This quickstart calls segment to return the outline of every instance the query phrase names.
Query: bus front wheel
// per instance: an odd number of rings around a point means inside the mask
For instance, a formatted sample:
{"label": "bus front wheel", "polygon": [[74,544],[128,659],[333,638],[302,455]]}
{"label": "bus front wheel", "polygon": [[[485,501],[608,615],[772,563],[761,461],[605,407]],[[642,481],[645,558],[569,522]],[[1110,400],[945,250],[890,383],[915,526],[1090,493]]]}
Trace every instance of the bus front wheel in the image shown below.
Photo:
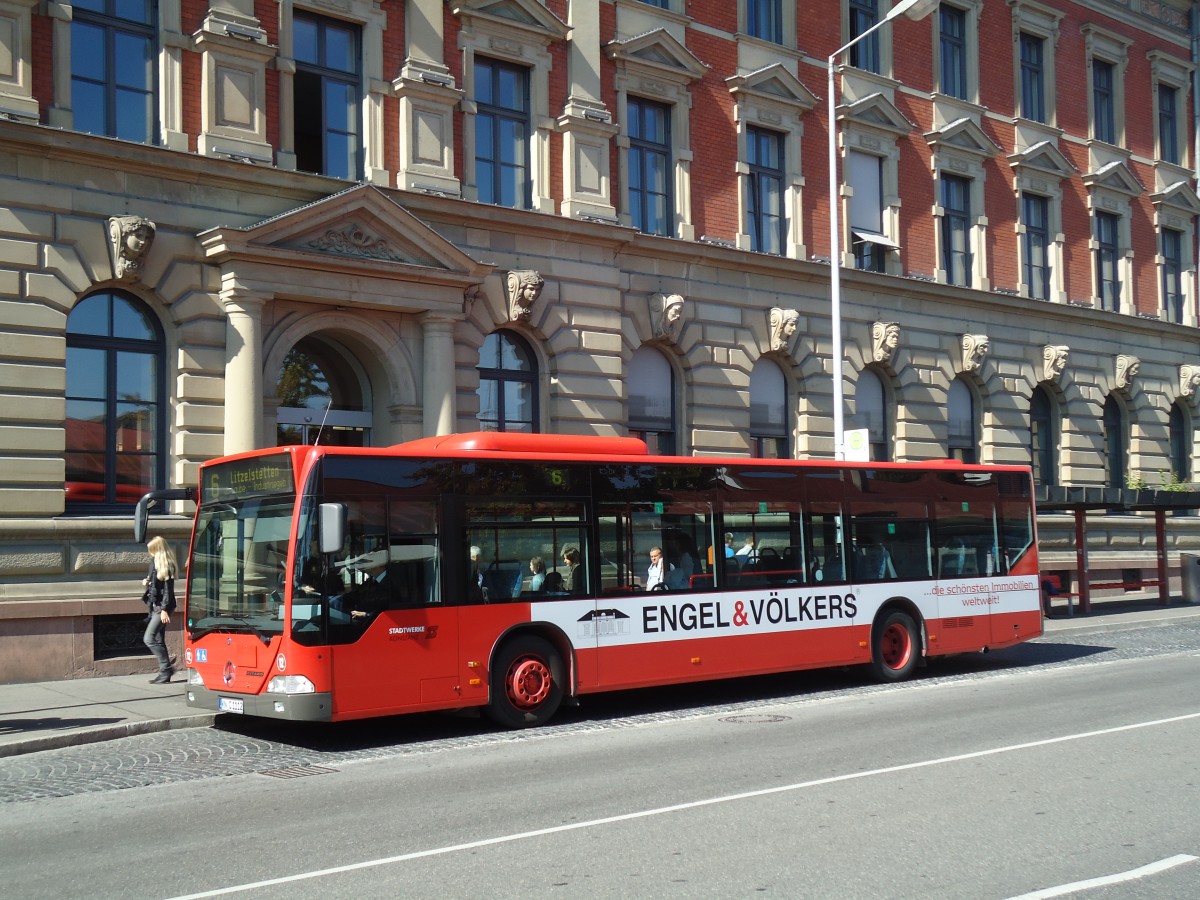
{"label": "bus front wheel", "polygon": [[895,609],[878,623],[873,631],[872,648],[872,672],[878,680],[888,682],[902,681],[912,674],[918,662],[919,644],[916,624],[907,613]]}
{"label": "bus front wheel", "polygon": [[486,710],[488,716],[499,725],[512,728],[532,727],[543,724],[551,718],[561,703],[564,692],[564,668],[560,655],[547,640],[533,635],[524,635],[516,638],[503,645],[494,659],[490,679],[490,701]]}

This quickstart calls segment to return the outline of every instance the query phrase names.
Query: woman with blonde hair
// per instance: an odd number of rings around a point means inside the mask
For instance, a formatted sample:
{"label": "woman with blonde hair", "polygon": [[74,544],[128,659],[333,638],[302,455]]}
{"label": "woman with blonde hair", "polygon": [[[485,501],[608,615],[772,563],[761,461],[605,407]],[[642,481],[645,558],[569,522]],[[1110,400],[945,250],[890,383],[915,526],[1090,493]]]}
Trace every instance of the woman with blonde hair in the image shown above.
{"label": "woman with blonde hair", "polygon": [[159,670],[157,675],[150,684],[168,684],[174,672],[165,641],[166,627],[170,621],[169,613],[176,609],[174,582],[177,572],[177,562],[173,547],[161,536],[155,536],[146,544],[151,560],[147,576],[143,580],[145,591],[143,598],[147,605],[149,616],[143,640],[157,659]]}

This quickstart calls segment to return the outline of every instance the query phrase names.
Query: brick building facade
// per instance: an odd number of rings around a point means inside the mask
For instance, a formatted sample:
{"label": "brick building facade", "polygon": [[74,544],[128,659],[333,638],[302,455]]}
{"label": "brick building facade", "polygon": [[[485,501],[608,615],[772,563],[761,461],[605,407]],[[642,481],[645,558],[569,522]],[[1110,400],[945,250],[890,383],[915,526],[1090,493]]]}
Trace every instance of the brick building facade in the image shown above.
{"label": "brick building facade", "polygon": [[[921,3],[867,34],[898,5],[885,0],[589,0],[321,0],[177,0],[65,3],[0,0],[0,574],[0,677],[9,681],[129,670],[145,664],[127,654],[145,552],[130,541],[131,500],[147,488],[194,483],[199,462],[227,452],[312,438],[379,445],[477,427],[642,436],[673,453],[828,457],[834,454],[827,58],[843,46],[834,94],[846,426],[866,429],[875,457],[1033,464],[1041,483],[1089,486],[1193,480],[1200,354],[1197,342],[1194,7],[1182,0],[949,0]],[[1092,530],[1097,567],[1152,567],[1152,529],[1138,516],[1114,516]],[[1069,522],[1047,515],[1040,526],[1050,566],[1071,570]],[[1173,550],[1200,544],[1197,523],[1178,516],[1169,533]],[[188,526],[183,508],[155,523],[183,548]]]}

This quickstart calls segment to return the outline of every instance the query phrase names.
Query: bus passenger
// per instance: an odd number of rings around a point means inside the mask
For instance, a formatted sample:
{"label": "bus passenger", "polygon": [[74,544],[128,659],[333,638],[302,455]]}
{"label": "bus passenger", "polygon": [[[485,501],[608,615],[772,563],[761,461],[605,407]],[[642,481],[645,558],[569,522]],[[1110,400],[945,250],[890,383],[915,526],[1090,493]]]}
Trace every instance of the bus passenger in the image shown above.
{"label": "bus passenger", "polygon": [[529,589],[532,593],[541,591],[546,575],[545,563],[541,556],[535,556],[530,559],[529,566],[531,574]]}
{"label": "bus passenger", "polygon": [[470,570],[467,587],[469,603],[483,603],[487,598],[483,585],[484,580],[481,562],[482,551],[480,547],[473,545],[470,549]]}
{"label": "bus passenger", "polygon": [[569,593],[575,593],[580,591],[584,588],[583,574],[579,567],[581,558],[579,549],[573,546],[563,548],[562,557],[565,568],[563,575],[563,589]]}
{"label": "bus passenger", "polygon": [[655,546],[650,549],[649,553],[650,563],[648,568],[645,589],[649,591],[657,589],[665,591],[666,585],[665,577],[667,564],[663,558],[662,548]]}

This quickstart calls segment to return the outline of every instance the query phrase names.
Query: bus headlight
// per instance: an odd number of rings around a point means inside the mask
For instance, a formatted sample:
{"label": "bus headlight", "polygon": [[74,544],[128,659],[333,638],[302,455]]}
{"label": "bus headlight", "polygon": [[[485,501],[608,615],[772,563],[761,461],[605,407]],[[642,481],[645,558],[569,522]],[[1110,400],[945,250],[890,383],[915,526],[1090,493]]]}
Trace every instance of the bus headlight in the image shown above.
{"label": "bus headlight", "polygon": [[277,675],[271,679],[267,687],[267,693],[297,694],[315,693],[315,686],[308,678],[302,675]]}

